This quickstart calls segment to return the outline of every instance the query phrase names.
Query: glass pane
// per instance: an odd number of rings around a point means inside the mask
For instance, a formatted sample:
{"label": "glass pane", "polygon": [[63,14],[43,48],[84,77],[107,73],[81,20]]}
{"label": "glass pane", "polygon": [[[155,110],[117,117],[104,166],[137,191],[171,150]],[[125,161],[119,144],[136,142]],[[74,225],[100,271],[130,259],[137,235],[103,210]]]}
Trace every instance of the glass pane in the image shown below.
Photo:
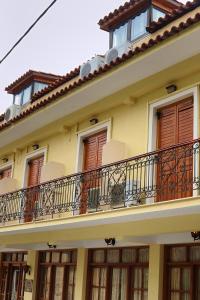
{"label": "glass pane", "polygon": [[68,286],[68,293],[67,300],[73,300],[73,288],[74,290],[73,286]]}
{"label": "glass pane", "polygon": [[137,300],[142,300],[142,292],[140,291],[134,291],[134,298],[132,299]]}
{"label": "glass pane", "polygon": [[75,273],[74,275],[75,269],[74,267],[69,267],[69,284],[72,285],[74,284],[74,277]]}
{"label": "glass pane", "polygon": [[198,267],[196,271],[196,288],[195,293],[196,299],[200,299],[200,267]]}
{"label": "glass pane", "polygon": [[100,276],[100,268],[94,268],[93,271],[93,281],[92,282],[94,286],[99,286]]}
{"label": "glass pane", "polygon": [[182,261],[186,261],[186,247],[173,247],[171,250],[171,261],[176,262]]}
{"label": "glass pane", "polygon": [[122,252],[122,262],[127,263],[135,262],[136,260],[136,249],[123,249]]}
{"label": "glass pane", "polygon": [[148,280],[149,272],[148,268],[144,268],[146,269],[143,269],[143,287],[146,289],[148,289]]}
{"label": "glass pane", "polygon": [[54,300],[62,300],[63,284],[64,272],[64,268],[62,267],[58,267],[56,268],[55,283]]}
{"label": "glass pane", "polygon": [[95,250],[93,253],[93,262],[98,263],[103,263],[105,258],[104,251],[105,250]]}
{"label": "glass pane", "polygon": [[28,102],[29,100],[30,102],[31,97],[32,85],[28,86],[28,87],[24,89],[23,94],[23,98],[22,103],[24,104]]}
{"label": "glass pane", "polygon": [[152,11],[153,17],[152,16],[153,20],[153,21],[157,22],[160,17],[164,17],[165,15],[165,13],[160,11],[161,10],[159,10],[155,8],[154,7]]}
{"label": "glass pane", "polygon": [[62,253],[61,260],[61,262],[68,263],[66,262],[70,262],[70,252],[66,252],[68,253]]}
{"label": "glass pane", "polygon": [[144,263],[148,263],[149,261],[149,249],[147,248],[143,248],[145,249],[139,249],[139,262]]}
{"label": "glass pane", "polygon": [[107,262],[112,263],[118,263],[119,261],[120,253],[121,252],[117,249],[113,250],[108,250],[107,255]]}
{"label": "glass pane", "polygon": [[50,262],[50,258],[51,254],[50,252],[46,252],[46,260],[45,260],[47,263]]}
{"label": "glass pane", "polygon": [[92,300],[99,300],[98,296],[99,292],[99,289],[97,288],[93,288],[92,291]]}
{"label": "glass pane", "polygon": [[186,293],[182,294],[182,300],[190,300],[191,298],[190,299],[190,294]]}
{"label": "glass pane", "polygon": [[190,278],[191,270],[188,268],[183,268],[182,271],[182,289],[185,291],[189,291],[190,289]]}
{"label": "glass pane", "polygon": [[42,90],[43,89],[49,85],[44,83],[38,82],[34,82],[34,93],[38,93],[37,92]]}
{"label": "glass pane", "polygon": [[200,261],[200,246],[192,246],[190,249],[190,260],[193,261]]}
{"label": "glass pane", "polygon": [[114,268],[112,272],[112,278],[111,295],[111,300],[114,300],[119,299],[117,300],[122,300],[126,299],[127,289],[127,270],[125,269]]}
{"label": "glass pane", "polygon": [[14,253],[12,255],[12,261],[17,261],[17,255],[18,254]]}
{"label": "glass pane", "polygon": [[143,294],[143,300],[148,300],[148,291],[144,291]]}
{"label": "glass pane", "polygon": [[106,293],[106,289],[105,288],[101,288],[100,291],[100,296],[99,300],[105,300],[106,298],[105,299]]}
{"label": "glass pane", "polygon": [[118,47],[124,44],[127,40],[127,31],[128,25],[126,22],[125,24],[118,28],[119,29],[114,30],[113,35],[113,47]]}
{"label": "glass pane", "polygon": [[146,33],[147,21],[147,11],[144,12],[140,15],[135,17],[132,21],[131,36],[131,40],[133,40]]}
{"label": "glass pane", "polygon": [[107,271],[107,269],[105,268],[101,268],[101,276],[100,283],[101,287],[105,287],[106,285]]}
{"label": "glass pane", "polygon": [[171,294],[171,299],[169,300],[180,300],[180,297],[179,293],[173,292]]}
{"label": "glass pane", "polygon": [[14,102],[16,105],[20,105],[21,104],[22,92],[19,93],[14,96]]}
{"label": "glass pane", "polygon": [[133,280],[133,287],[136,289],[142,288],[142,268],[135,268],[133,271],[133,278],[132,276]]}
{"label": "glass pane", "polygon": [[41,283],[40,290],[40,295],[42,299],[49,299],[50,295],[50,268],[42,268],[41,271],[41,280],[40,285]]}
{"label": "glass pane", "polygon": [[180,268],[172,268],[171,271],[171,289],[174,290],[179,290],[180,288]]}
{"label": "glass pane", "polygon": [[52,252],[52,262],[56,263],[60,261],[60,252]]}

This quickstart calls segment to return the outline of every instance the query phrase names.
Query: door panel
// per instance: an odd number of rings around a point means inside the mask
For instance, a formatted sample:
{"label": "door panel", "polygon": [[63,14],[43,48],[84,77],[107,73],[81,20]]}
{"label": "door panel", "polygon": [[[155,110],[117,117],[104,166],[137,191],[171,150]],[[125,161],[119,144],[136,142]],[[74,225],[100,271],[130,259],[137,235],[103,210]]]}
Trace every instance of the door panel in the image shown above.
{"label": "door panel", "polygon": [[[102,153],[104,144],[106,144],[107,134],[105,130],[94,135],[89,137],[84,140],[84,158],[83,171],[89,171],[93,169],[95,169],[101,166],[102,162]],[[98,195],[99,197],[98,187],[100,186],[101,182],[100,172],[96,171],[92,172],[84,175],[83,180],[81,206],[80,213],[85,213],[86,212],[88,207],[92,207],[96,208],[98,204]]]}
{"label": "door panel", "polygon": [[[44,161],[44,156],[42,156],[29,161],[28,166],[29,166],[28,175],[28,182],[27,186],[29,187],[36,186],[40,183],[41,171]],[[27,190],[27,194],[26,201],[24,216],[25,222],[31,222],[33,218],[33,215],[35,203],[37,200],[39,196],[39,192],[38,192],[37,188],[33,189]]]}
{"label": "door panel", "polygon": [[[192,196],[193,161],[192,146],[183,147],[178,147],[170,150],[162,151],[159,155],[157,174],[157,186],[158,194],[157,201],[169,200],[179,198]],[[161,149],[182,143],[193,141],[193,99],[190,98],[183,101],[164,108],[160,109],[158,113],[158,148]]]}

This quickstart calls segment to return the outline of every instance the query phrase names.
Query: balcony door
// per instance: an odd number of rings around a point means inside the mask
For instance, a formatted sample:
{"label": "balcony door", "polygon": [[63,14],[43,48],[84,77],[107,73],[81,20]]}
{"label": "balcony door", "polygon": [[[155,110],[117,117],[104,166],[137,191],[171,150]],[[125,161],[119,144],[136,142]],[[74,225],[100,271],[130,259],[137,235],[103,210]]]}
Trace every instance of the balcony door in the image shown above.
{"label": "balcony door", "polygon": [[38,187],[34,188],[35,185],[36,186],[40,183],[41,171],[42,167],[44,163],[44,157],[43,155],[39,157],[33,159],[28,162],[28,178],[27,187],[33,187],[33,188],[27,190],[27,196],[25,208],[25,221],[28,222],[32,221],[33,215],[34,206],[35,202],[38,198],[39,194]]}
{"label": "balcony door", "polygon": [[[193,157],[192,153],[193,149],[193,145],[187,145],[185,146],[180,146],[159,152],[158,157],[157,180],[158,201],[168,200],[192,196],[193,161]],[[158,111],[158,149],[164,149],[176,145],[193,141],[193,98],[191,97],[182,101],[166,107],[162,108]]]}
{"label": "balcony door", "polygon": [[[99,168],[102,164],[102,157],[103,147],[106,143],[107,137],[107,130],[106,132],[105,130],[88,137],[84,139],[83,144],[84,142],[84,150],[83,171],[85,172]],[[100,185],[100,172],[94,172],[96,171],[89,173],[84,175],[83,180],[82,197],[81,202],[82,200],[81,207],[81,213],[85,213],[87,211],[87,207],[93,208],[97,207],[98,198],[99,192],[98,188]]]}

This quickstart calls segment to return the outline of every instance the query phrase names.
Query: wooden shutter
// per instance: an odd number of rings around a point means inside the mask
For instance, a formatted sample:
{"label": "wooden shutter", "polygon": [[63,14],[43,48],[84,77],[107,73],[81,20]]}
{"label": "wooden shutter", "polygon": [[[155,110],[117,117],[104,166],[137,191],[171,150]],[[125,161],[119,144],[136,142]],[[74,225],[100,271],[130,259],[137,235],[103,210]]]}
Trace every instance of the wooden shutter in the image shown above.
{"label": "wooden shutter", "polygon": [[37,185],[40,183],[41,171],[42,166],[44,161],[44,156],[41,156],[41,157],[34,159],[29,162],[29,171],[28,182],[28,186],[32,186]]}
{"label": "wooden shutter", "polygon": [[183,143],[188,141],[192,141],[193,137],[193,98],[189,98],[185,100],[167,107],[162,108],[158,112],[158,146],[160,149],[171,146],[176,144]]}
{"label": "wooden shutter", "polygon": [[102,163],[102,156],[103,146],[106,142],[107,135],[106,131],[102,131],[104,132],[101,132],[92,136],[91,136],[84,140],[84,171],[94,169],[100,167]]}

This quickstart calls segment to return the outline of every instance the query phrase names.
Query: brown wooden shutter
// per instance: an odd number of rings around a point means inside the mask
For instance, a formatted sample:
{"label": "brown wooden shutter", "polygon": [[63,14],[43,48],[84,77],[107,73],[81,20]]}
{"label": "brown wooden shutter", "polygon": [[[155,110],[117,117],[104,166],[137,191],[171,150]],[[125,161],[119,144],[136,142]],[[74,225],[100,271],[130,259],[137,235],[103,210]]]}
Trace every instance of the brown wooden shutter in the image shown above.
{"label": "brown wooden shutter", "polygon": [[102,156],[103,146],[106,142],[107,135],[106,131],[102,131],[104,132],[101,132],[92,136],[91,136],[84,140],[84,171],[85,171],[97,168],[101,166],[102,162]]}
{"label": "brown wooden shutter", "polygon": [[183,143],[188,141],[192,141],[193,137],[193,98],[189,98],[185,100],[167,107],[165,107],[159,110],[158,131],[158,147],[162,149],[163,148],[171,146],[176,144]]}
{"label": "brown wooden shutter", "polygon": [[28,186],[32,186],[37,185],[40,183],[41,171],[42,166],[44,161],[44,156],[41,156],[41,157],[34,159],[29,162],[29,171],[28,182]]}

